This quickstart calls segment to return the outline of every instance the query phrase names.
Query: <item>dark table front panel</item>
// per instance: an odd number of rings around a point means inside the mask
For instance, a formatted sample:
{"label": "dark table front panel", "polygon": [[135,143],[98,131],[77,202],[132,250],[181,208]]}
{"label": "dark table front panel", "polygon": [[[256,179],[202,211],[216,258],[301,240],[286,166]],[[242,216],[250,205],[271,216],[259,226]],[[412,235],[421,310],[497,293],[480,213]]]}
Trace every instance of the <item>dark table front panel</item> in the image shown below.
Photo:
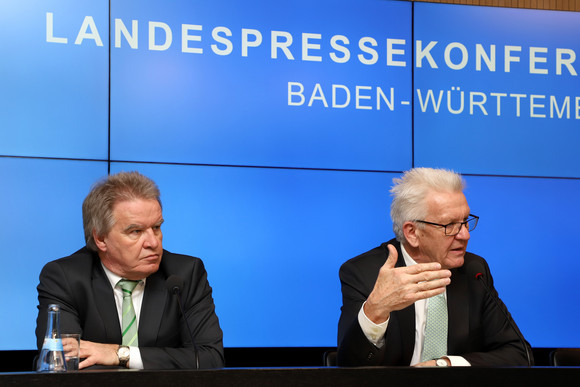
{"label": "dark table front panel", "polygon": [[40,385],[44,387],[94,387],[159,386],[183,387],[204,386],[252,387],[259,386],[287,387],[306,386],[381,386],[398,387],[427,386],[431,387],[444,386],[496,387],[503,386],[515,387],[546,386],[567,386],[578,385],[580,378],[580,368],[552,367],[517,368],[427,368],[393,367],[341,368],[328,367],[324,368],[235,368],[214,370],[141,371],[128,370],[110,371],[85,371],[57,374],[19,373],[8,373],[0,374],[0,387],[26,387]]}

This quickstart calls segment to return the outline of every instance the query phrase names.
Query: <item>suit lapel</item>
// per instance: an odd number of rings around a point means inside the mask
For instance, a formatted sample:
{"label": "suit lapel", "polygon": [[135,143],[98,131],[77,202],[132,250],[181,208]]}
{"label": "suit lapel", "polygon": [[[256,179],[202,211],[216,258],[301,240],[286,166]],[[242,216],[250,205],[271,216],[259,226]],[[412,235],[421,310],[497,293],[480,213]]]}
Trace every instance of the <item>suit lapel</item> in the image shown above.
{"label": "suit lapel", "polygon": [[449,318],[448,333],[448,353],[452,354],[460,352],[459,343],[465,342],[468,337],[469,326],[465,322],[469,321],[469,294],[467,281],[468,279],[466,275],[462,275],[461,271],[457,270],[452,270],[451,282],[447,289],[448,313]]}
{"label": "suit lapel", "polygon": [[[401,342],[402,356],[405,365],[411,362],[415,344],[415,308],[414,304],[412,304],[396,313],[399,321],[400,335]],[[395,243],[398,253],[398,260],[395,267],[404,267],[406,266],[403,255],[401,250],[400,243]]]}
{"label": "suit lapel", "polygon": [[405,308],[398,312],[398,316],[400,321],[401,341],[402,345],[402,357],[405,364],[410,364],[412,357],[414,349],[415,343],[415,309],[414,304],[412,304],[406,308]]}
{"label": "suit lapel", "polygon": [[158,271],[147,278],[146,282],[144,295],[141,309],[138,333],[140,346],[155,346],[162,319],[166,304],[168,300],[169,294],[165,287],[165,279],[162,274]]}
{"label": "suit lapel", "polygon": [[92,288],[94,296],[94,301],[104,329],[104,334],[108,341],[112,343],[121,343],[121,329],[114,297],[113,289],[101,265],[99,257],[93,260],[93,269]]}

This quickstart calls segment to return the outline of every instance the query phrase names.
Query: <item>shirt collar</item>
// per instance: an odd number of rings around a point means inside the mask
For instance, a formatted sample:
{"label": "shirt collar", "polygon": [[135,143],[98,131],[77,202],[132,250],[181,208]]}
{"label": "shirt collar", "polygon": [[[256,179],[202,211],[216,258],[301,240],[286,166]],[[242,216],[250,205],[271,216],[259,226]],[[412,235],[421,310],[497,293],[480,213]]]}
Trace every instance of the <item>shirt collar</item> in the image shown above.
{"label": "shirt collar", "polygon": [[[117,284],[124,277],[121,277],[111,271],[101,262],[101,266],[102,266],[109,281],[113,289],[115,288]],[[139,280],[139,284],[143,284],[145,283],[145,279]]]}
{"label": "shirt collar", "polygon": [[416,261],[412,258],[411,257],[405,249],[403,244],[401,243],[400,245],[402,253],[406,266],[411,266],[416,264]]}

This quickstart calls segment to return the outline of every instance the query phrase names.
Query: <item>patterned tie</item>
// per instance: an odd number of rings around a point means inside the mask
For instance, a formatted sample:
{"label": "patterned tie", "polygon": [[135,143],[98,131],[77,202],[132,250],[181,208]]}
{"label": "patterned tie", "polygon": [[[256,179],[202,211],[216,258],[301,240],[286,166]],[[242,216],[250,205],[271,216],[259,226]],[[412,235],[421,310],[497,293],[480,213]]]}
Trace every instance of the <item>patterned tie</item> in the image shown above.
{"label": "patterned tie", "polygon": [[429,299],[428,301],[425,332],[423,350],[421,358],[421,362],[439,358],[447,354],[448,315],[446,300],[444,294],[440,294]]}
{"label": "patterned tie", "polygon": [[131,346],[138,346],[137,326],[136,315],[132,300],[132,293],[139,281],[135,281],[122,279],[116,284],[120,286],[123,292],[122,313],[122,345]]}

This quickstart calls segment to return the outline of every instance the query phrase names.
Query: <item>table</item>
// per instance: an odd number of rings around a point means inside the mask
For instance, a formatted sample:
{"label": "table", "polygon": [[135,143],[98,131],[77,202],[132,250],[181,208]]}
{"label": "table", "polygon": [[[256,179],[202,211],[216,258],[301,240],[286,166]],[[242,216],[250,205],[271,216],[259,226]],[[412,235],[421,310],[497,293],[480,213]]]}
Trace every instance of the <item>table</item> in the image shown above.
{"label": "table", "polygon": [[41,374],[32,372],[0,374],[0,387],[26,387],[38,385],[45,387],[126,387],[129,383],[133,386],[169,386],[173,387],[212,386],[260,387],[265,386],[281,387],[312,386],[373,386],[405,387],[426,386],[432,387],[443,386],[497,387],[502,386],[516,387],[577,385],[580,380],[580,367],[547,367],[479,368],[474,367],[456,368],[368,367],[347,368],[325,367],[311,368],[229,368],[213,370],[105,370],[52,374]]}

